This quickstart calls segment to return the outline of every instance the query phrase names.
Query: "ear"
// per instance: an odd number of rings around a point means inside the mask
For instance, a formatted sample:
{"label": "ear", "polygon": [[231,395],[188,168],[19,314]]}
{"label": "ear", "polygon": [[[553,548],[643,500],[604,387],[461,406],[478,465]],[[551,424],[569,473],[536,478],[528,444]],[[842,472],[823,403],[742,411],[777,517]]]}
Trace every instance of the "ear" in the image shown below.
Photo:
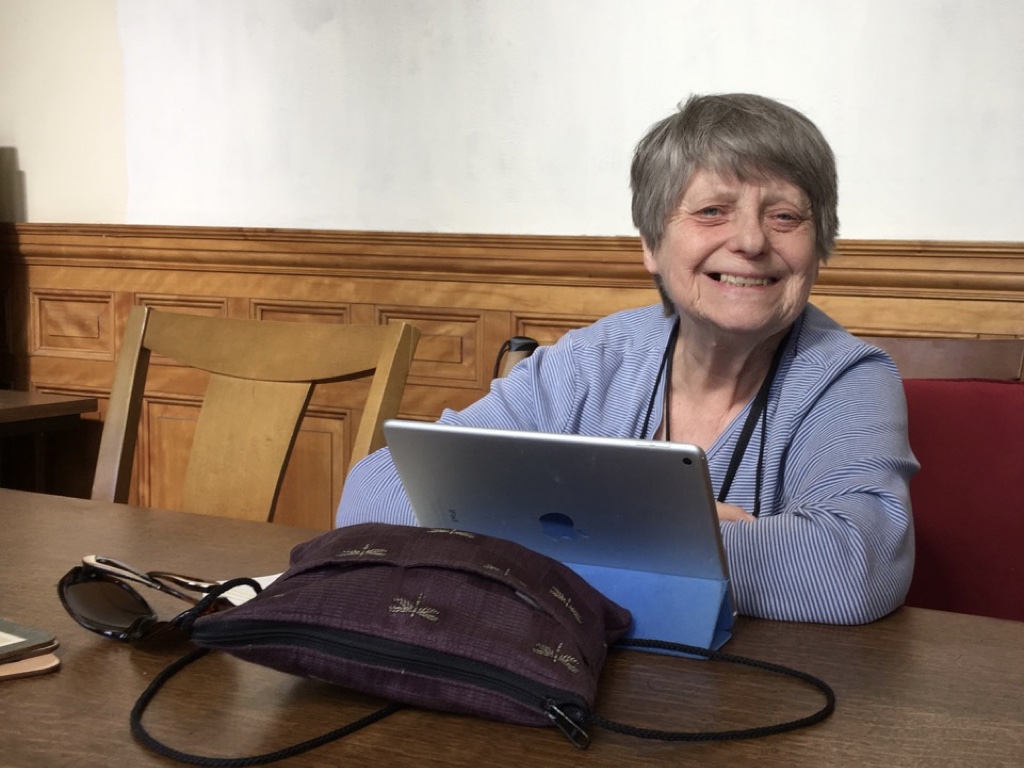
{"label": "ear", "polygon": [[651,249],[645,237],[641,236],[641,242],[643,253],[643,262],[645,267],[650,274],[655,275],[659,274],[659,267],[655,256],[655,252]]}

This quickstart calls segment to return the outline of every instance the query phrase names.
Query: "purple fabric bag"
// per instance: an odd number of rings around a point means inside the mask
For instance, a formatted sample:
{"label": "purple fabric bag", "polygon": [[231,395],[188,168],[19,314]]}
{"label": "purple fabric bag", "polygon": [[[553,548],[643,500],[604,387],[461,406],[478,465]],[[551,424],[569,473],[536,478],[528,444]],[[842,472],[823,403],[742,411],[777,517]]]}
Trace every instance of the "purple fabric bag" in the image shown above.
{"label": "purple fabric bag", "polygon": [[[248,603],[210,613],[221,592],[243,583],[258,587],[251,579],[229,581],[174,621],[199,647],[161,672],[138,698],[131,714],[132,733],[155,752],[182,762],[207,766],[260,765],[303,753],[375,722],[408,705],[526,725],[555,725],[581,750],[591,743],[586,727],[600,727],[643,738],[676,741],[698,741],[752,738],[814,725],[835,710],[836,694],[823,681],[801,672],[753,659],[671,642],[638,639],[622,640],[632,621],[628,610],[610,601],[565,565],[517,544],[459,530],[369,523],[333,530],[293,549],[290,569]],[[326,734],[272,753],[244,758],[204,757],[174,750],[147,732],[140,721],[149,702],[170,678],[214,648],[260,665],[387,698],[391,702],[376,712]],[[825,705],[810,716],[754,728],[707,731],[661,731],[608,720],[592,711],[608,647],[617,641],[622,646],[708,657],[796,678],[823,692]]]}
{"label": "purple fabric bag", "polygon": [[237,607],[197,618],[191,628],[191,638],[200,647],[223,650],[243,659],[297,675],[324,680],[400,703],[529,725],[558,725],[574,740],[594,698],[608,648],[626,632],[632,619],[628,611],[607,599],[565,565],[511,541],[459,531],[371,523],[333,530],[292,549],[290,568],[255,598]]}
{"label": "purple fabric bag", "polygon": [[[589,746],[588,725],[649,739],[695,741],[753,738],[811,725],[831,715],[836,696],[824,681],[779,665],[675,643],[640,639],[621,640],[631,625],[631,613],[610,601],[565,565],[510,541],[456,530],[365,524],[331,531],[293,548],[289,569],[248,603],[212,613],[207,612],[222,592],[250,579],[229,581],[175,621],[199,648],[163,670],[140,697],[130,715],[133,734],[151,749],[175,760],[207,766],[261,765],[304,752],[355,731],[409,705],[528,725],[556,725],[578,748]],[[326,735],[271,753],[244,758],[205,757],[175,750],[152,737],[142,725],[142,714],[162,684],[187,665],[214,649],[287,673],[322,680],[390,700],[386,707]],[[652,730],[605,719],[591,710],[608,649],[619,640],[621,645],[728,661],[798,678],[825,693],[827,703],[813,715],[757,728],[689,732]]]}

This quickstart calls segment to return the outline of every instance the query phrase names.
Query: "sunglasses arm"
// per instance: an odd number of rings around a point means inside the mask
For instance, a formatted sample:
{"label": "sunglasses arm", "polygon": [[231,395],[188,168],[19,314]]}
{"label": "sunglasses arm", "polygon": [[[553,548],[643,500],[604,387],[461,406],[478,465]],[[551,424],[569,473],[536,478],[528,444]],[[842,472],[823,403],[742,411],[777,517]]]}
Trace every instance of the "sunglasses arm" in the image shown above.
{"label": "sunglasses arm", "polygon": [[[83,564],[97,570],[128,581],[139,583],[193,604],[199,600],[195,597],[185,593],[150,574],[138,570],[120,561],[110,558],[88,555],[83,558]],[[206,590],[196,586],[192,587],[186,586],[186,583],[193,583],[197,585],[204,582],[183,579],[179,586],[201,592]]]}
{"label": "sunglasses arm", "polygon": [[163,582],[170,582],[176,586],[196,592],[207,593],[214,588],[219,586],[222,582],[212,582],[169,572],[157,571],[150,571],[146,575],[151,578]]}

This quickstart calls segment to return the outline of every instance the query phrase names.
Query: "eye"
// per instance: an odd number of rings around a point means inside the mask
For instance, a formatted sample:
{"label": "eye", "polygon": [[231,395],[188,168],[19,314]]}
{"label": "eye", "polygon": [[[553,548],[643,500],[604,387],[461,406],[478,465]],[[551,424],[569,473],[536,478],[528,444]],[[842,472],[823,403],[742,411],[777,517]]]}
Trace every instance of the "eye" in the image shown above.
{"label": "eye", "polygon": [[782,231],[790,231],[797,227],[806,219],[798,213],[790,210],[776,210],[768,212],[767,219],[770,225],[777,230]]}
{"label": "eye", "polygon": [[718,217],[724,214],[724,209],[719,206],[708,206],[697,211],[699,215],[706,218],[713,218]]}

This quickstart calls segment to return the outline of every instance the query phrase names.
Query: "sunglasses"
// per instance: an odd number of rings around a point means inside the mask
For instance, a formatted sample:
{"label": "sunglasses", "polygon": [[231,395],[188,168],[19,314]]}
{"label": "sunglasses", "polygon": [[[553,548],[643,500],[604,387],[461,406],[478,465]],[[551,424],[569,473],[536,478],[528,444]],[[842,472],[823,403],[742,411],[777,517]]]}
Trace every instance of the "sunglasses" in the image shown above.
{"label": "sunglasses", "polygon": [[[87,629],[113,639],[130,642],[138,642],[172,630],[184,613],[169,621],[160,621],[151,606],[133,585],[140,584],[189,603],[190,607],[198,605],[203,597],[223,584],[161,571],[143,572],[116,560],[91,555],[84,558],[82,565],[73,568],[58,582],[58,594],[64,608],[77,623]],[[218,597],[207,601],[206,609],[210,611],[220,610],[233,604],[225,598]]]}

